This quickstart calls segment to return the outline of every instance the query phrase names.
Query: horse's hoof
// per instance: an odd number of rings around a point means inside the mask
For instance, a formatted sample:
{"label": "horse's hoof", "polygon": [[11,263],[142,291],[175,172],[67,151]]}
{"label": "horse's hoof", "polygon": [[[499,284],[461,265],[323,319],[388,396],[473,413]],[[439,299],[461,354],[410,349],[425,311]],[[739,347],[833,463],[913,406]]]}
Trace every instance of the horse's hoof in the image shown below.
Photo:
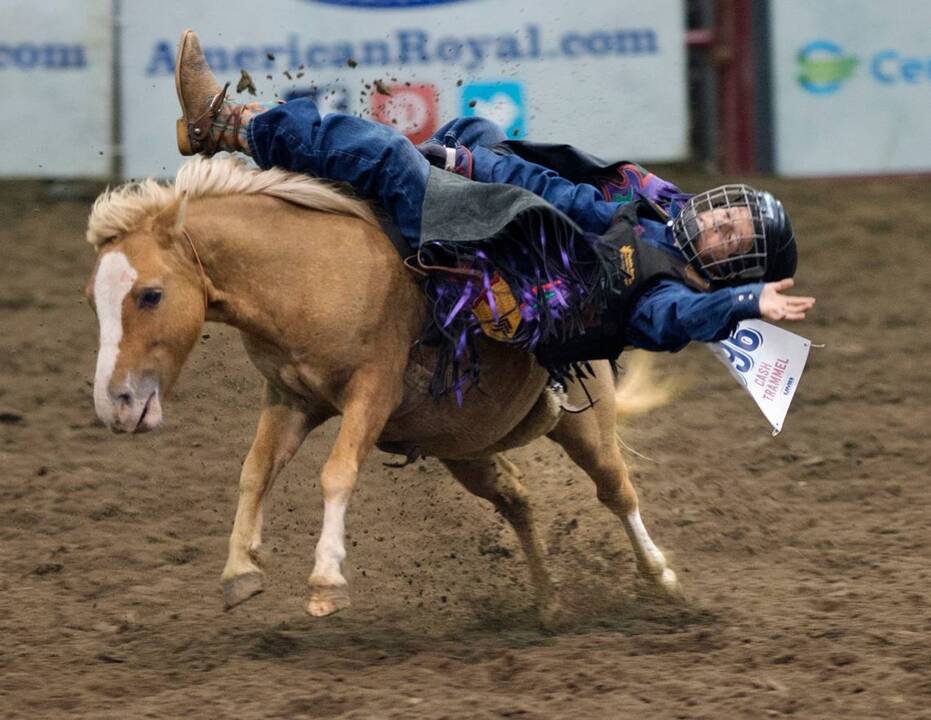
{"label": "horse's hoof", "polygon": [[260,593],[264,590],[264,572],[253,570],[223,581],[223,594],[225,609],[228,610]]}
{"label": "horse's hoof", "polygon": [[673,570],[666,568],[658,578],[655,578],[655,582],[659,591],[663,593],[669,600],[677,602],[685,602],[685,594],[676,574]]}
{"label": "horse's hoof", "polygon": [[668,567],[663,569],[661,573],[656,574],[649,571],[640,570],[641,577],[644,581],[650,594],[664,599],[671,602],[682,603],[686,602],[686,596],[675,572]]}
{"label": "horse's hoof", "polygon": [[350,606],[350,600],[347,585],[318,585],[311,587],[311,594],[306,606],[307,613],[314,617],[322,617],[333,614]]}

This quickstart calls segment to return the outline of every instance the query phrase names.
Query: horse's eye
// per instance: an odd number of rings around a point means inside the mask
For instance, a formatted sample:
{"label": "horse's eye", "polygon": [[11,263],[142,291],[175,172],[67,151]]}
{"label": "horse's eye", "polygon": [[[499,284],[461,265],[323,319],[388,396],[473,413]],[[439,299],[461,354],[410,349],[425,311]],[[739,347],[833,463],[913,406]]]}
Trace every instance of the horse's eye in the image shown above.
{"label": "horse's eye", "polygon": [[138,305],[141,309],[152,308],[156,307],[160,303],[163,294],[161,290],[157,289],[147,289],[141,293],[138,299]]}

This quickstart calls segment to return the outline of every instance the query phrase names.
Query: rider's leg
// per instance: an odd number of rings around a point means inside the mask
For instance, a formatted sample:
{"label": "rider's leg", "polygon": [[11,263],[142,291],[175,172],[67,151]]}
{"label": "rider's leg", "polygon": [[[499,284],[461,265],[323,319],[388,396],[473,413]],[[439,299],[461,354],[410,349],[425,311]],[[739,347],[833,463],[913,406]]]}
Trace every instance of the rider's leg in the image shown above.
{"label": "rider's leg", "polygon": [[[348,115],[330,114],[322,119],[311,101],[304,99],[290,102],[254,116],[246,126],[247,146],[260,167],[278,167],[350,183],[363,196],[376,198],[389,210],[405,237],[416,243],[419,239],[420,216],[429,164],[408,140],[393,129],[378,123]],[[619,204],[605,200],[600,190],[592,185],[572,183],[551,170],[513,155],[500,155],[481,145],[474,145],[471,178],[481,182],[497,182],[521,186],[542,197],[573,219],[586,231],[602,233],[609,227]],[[452,121],[450,129],[462,131],[460,139],[475,142],[496,138],[487,121],[473,122]]]}
{"label": "rider's leg", "polygon": [[405,238],[415,246],[419,243],[422,207],[430,165],[407,139],[392,128],[353,116],[334,114],[323,119],[312,101],[304,99],[270,107],[266,104],[254,103],[243,105],[225,101],[225,92],[210,69],[196,34],[187,30],[182,36],[176,63],[176,85],[183,115],[178,124],[178,143],[181,154],[212,153],[222,150],[247,152],[264,168],[275,166],[349,184],[362,196],[379,201],[390,214]]}
{"label": "rider's leg", "polygon": [[601,190],[592,185],[573,183],[552,170],[514,155],[499,154],[486,147],[479,146],[472,149],[472,179],[482,182],[502,183],[520,186],[543,198],[570,217],[585,231],[601,234],[606,231],[619,207],[619,203],[606,200]]}
{"label": "rider's leg", "polygon": [[[246,127],[247,144],[253,157],[261,167],[278,167],[350,183],[363,196],[376,198],[389,210],[404,236],[416,243],[419,239],[420,222],[429,164],[408,140],[392,128],[360,118],[333,113],[322,118],[311,100],[303,99],[290,102],[254,116]],[[586,231],[602,233],[608,228],[619,204],[605,200],[600,190],[592,185],[572,183],[551,170],[513,155],[499,155],[477,144],[473,150],[473,179],[482,182],[499,182],[521,186],[539,195],[571,217]],[[460,131],[460,138],[473,142],[495,139],[497,127],[485,120],[468,118],[450,123],[447,132]]]}
{"label": "rider's leg", "polygon": [[[616,202],[605,200],[602,191],[591,185],[573,183],[547,168],[525,160],[516,155],[499,154],[487,147],[507,140],[505,134],[495,123],[480,117],[455,118],[438,129],[431,140],[418,148],[435,164],[480,182],[495,182],[520,186],[542,197],[576,221],[584,230],[601,234],[608,228],[619,206]],[[447,159],[438,145],[449,147],[461,146],[454,156]]]}
{"label": "rider's leg", "polygon": [[601,233],[606,230],[618,208],[618,203],[605,200],[601,190],[591,185],[573,183],[547,168],[527,161],[515,155],[504,155],[496,153],[487,147],[506,141],[507,137],[497,124],[485,118],[475,116],[455,119],[440,127],[431,140],[447,146],[463,145],[471,152],[468,158],[456,156],[456,172],[463,165],[468,164],[468,172],[460,172],[478,182],[496,182],[519,185],[542,197],[574,219],[584,230]]}
{"label": "rider's leg", "polygon": [[[315,105],[305,98],[269,109],[254,103],[245,106],[226,103],[214,111],[211,98],[221,98],[221,88],[211,72],[195,34],[186,31],[179,48],[176,79],[184,117],[179,122],[179,147],[184,153],[241,150],[250,153],[261,167],[277,166],[351,184],[359,194],[380,201],[408,241],[418,244],[429,163],[404,136],[393,129],[355,116],[332,114],[322,119]],[[618,205],[605,200],[597,187],[572,183],[551,170],[513,155],[500,155],[485,147],[476,146],[468,161],[468,175],[478,181],[518,185],[537,194],[568,215],[585,230],[601,234],[608,228]],[[464,137],[470,128],[475,136],[466,140],[490,137],[493,132],[481,119],[459,122]],[[201,125],[212,120],[208,133]]]}
{"label": "rider's leg", "polygon": [[376,199],[391,215],[404,237],[416,245],[419,241],[422,208],[430,165],[408,139],[390,127],[354,116],[334,113],[321,117],[314,102],[300,98],[253,116],[246,126],[247,145],[251,155],[261,168],[278,167],[350,184],[362,196]]}
{"label": "rider's leg", "polygon": [[451,142],[465,146],[471,150],[478,146],[488,146],[503,142],[508,138],[497,124],[485,118],[477,116],[457,118],[443,125],[434,134],[431,140],[445,144]]}

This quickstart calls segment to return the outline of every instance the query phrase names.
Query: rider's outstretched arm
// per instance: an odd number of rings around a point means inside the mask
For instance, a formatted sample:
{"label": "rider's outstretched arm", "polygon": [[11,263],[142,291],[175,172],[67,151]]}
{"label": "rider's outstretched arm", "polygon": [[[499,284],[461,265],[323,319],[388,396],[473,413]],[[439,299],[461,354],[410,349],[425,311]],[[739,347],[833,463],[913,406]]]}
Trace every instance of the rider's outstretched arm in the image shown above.
{"label": "rider's outstretched arm", "polygon": [[814,297],[799,297],[782,295],[795,284],[790,278],[776,282],[750,284],[724,288],[711,292],[699,292],[673,280],[663,280],[647,290],[637,301],[628,319],[627,338],[631,346],[654,351],[678,351],[691,341],[714,342],[728,337],[740,320],[760,318],[773,321],[790,320],[802,320],[815,303]]}
{"label": "rider's outstretched arm", "polygon": [[661,280],[642,294],[636,303],[628,319],[627,338],[631,346],[654,351],[679,351],[691,341],[712,342],[726,338],[740,320],[760,317],[759,301],[764,285],[759,283],[707,292],[696,291],[677,281]]}

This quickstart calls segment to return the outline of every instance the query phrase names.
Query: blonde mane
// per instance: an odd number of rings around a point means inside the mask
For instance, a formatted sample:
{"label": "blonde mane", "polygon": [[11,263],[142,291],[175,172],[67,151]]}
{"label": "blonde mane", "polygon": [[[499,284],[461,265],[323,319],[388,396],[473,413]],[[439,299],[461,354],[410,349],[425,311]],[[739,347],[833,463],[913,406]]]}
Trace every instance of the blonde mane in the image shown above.
{"label": "blonde mane", "polygon": [[377,225],[377,220],[368,204],[352,197],[319,179],[275,168],[263,171],[246,165],[243,161],[232,157],[225,157],[209,159],[197,156],[184,163],[178,171],[173,185],[161,184],[150,178],[140,182],[131,182],[103,192],[95,201],[88,222],[87,241],[98,248],[120,235],[138,228],[143,220],[165,208],[181,194],[191,198],[237,194],[259,194],[273,196],[310,209],[353,216]]}

